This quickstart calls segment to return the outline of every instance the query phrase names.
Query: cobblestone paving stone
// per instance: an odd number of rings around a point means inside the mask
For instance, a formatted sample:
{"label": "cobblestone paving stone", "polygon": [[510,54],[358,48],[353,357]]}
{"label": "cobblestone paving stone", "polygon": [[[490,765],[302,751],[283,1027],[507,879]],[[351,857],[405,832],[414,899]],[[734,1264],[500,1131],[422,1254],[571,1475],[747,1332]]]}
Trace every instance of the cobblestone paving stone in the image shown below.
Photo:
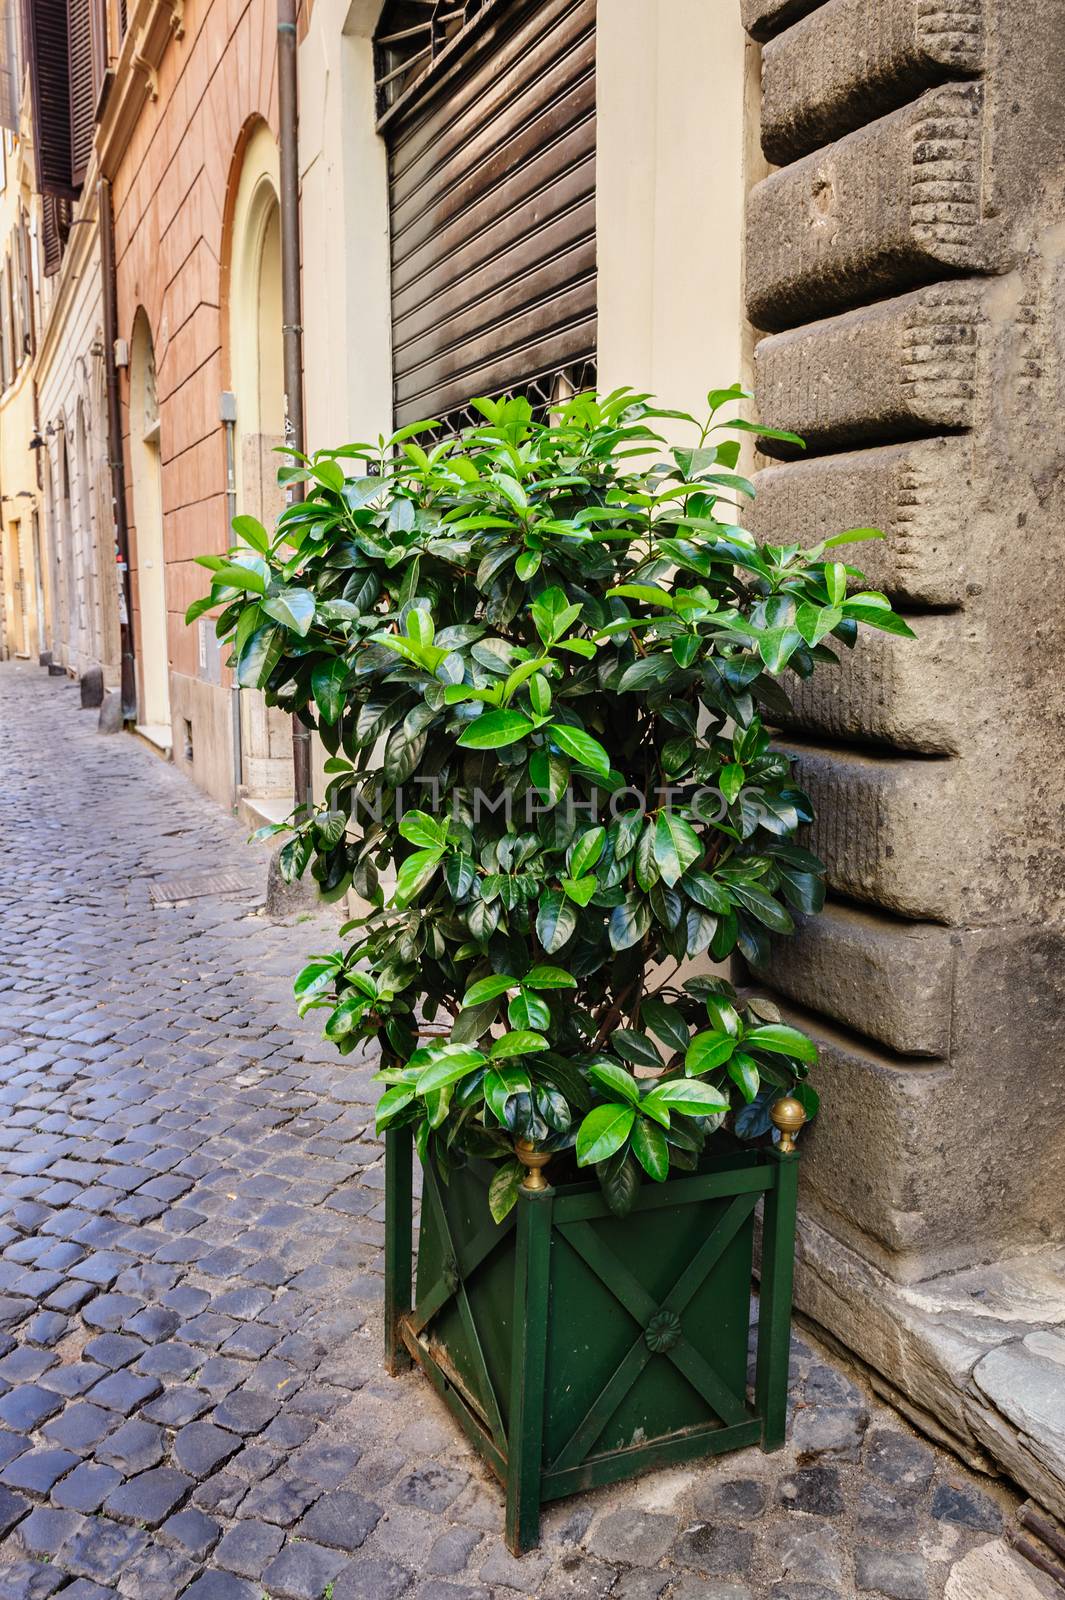
{"label": "cobblestone paving stone", "polygon": [[502,1497],[418,1374],[390,1380],[381,1367],[382,1163],[372,1130],[370,1066],[340,1062],[292,1008],[291,978],[308,949],[331,946],[334,915],[269,922],[255,894],[199,899],[152,910],[150,882],[227,869],[266,871],[235,822],[131,737],[100,737],[74,686],[25,665],[0,664],[0,1108],[0,1600],[96,1600],[117,1594],[129,1600],[492,1600],[610,1596],[614,1600],[834,1600],[856,1595],[935,1600],[956,1560],[1000,1532],[1010,1499],[916,1437],[806,1339],[795,1340],[792,1442],[775,1457],[754,1451],[563,1502],[547,1512],[543,1548],[517,1562],[502,1547]]}

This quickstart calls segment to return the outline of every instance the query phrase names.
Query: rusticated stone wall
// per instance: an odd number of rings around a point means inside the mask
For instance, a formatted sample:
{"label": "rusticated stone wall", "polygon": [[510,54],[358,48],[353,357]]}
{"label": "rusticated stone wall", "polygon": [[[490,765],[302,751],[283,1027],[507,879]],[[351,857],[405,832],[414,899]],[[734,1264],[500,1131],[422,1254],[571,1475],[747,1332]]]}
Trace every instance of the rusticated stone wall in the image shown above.
{"label": "rusticated stone wall", "polygon": [[774,952],[768,981],[822,1038],[826,1116],[807,1136],[801,1304],[920,1404],[933,1405],[902,1335],[887,1331],[883,1305],[944,1273],[1036,1252],[1065,1236],[1060,1121],[1065,1098],[1065,673],[1065,596],[1060,578],[1065,542],[1065,0],[740,0],[744,26],[762,45],[762,146],[776,169],[750,192],[747,223],[747,307],[761,337],[755,351],[757,412],[766,423],[800,430],[810,443],[803,457],[776,445],[758,477],[757,530],[782,541],[875,523],[888,534],[883,545],[852,545],[849,559],[889,593],[917,631],[916,643],[878,636],[797,692],[784,735],[820,814],[809,843],[831,864],[826,913]]}

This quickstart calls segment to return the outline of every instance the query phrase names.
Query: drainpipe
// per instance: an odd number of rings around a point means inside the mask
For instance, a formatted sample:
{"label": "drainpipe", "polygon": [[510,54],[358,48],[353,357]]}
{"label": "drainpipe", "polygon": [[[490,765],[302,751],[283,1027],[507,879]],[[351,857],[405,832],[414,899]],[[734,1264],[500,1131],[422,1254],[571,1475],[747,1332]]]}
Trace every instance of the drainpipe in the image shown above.
{"label": "drainpipe", "polygon": [[118,333],[116,262],[111,182],[102,176],[97,187],[101,257],[102,289],[108,428],[108,447],[112,497],[121,580],[120,603],[121,699],[124,720],[135,720],[137,706],[133,636],[129,536],[126,512],[126,491],[118,371],[115,360],[115,349]]}
{"label": "drainpipe", "polygon": [[[305,446],[303,403],[303,363],[301,310],[298,121],[297,0],[278,0],[277,23],[282,294],[286,445],[303,452]],[[293,718],[292,746],[295,805],[313,809],[310,731],[297,713]],[[289,502],[303,498],[302,485],[293,484],[288,487]]]}
{"label": "drainpipe", "polygon": [[[227,527],[231,528],[236,511],[235,428],[237,418],[236,397],[232,391],[223,391],[220,397],[220,416],[224,427],[226,472]],[[231,690],[231,718],[234,785],[234,805],[238,804],[244,780],[243,760],[241,688],[234,675]]]}

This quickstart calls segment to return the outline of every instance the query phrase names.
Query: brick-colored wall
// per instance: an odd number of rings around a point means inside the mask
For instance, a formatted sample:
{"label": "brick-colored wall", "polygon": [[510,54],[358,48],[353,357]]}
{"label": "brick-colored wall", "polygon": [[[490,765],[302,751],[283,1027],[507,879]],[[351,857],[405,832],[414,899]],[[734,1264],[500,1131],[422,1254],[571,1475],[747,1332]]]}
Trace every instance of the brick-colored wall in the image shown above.
{"label": "brick-colored wall", "polygon": [[[223,549],[227,543],[224,439],[219,417],[219,395],[228,385],[224,306],[227,213],[239,172],[239,156],[246,130],[261,118],[277,131],[275,16],[265,0],[185,0],[182,36],[171,39],[158,72],[158,98],[146,102],[114,178],[119,333],[130,340],[138,307],[145,309],[154,341],[160,420],[170,671],[197,677],[197,635],[182,622],[186,606],[204,591],[205,571],[192,563],[195,554]],[[128,498],[134,578],[134,622],[139,649],[140,619],[136,609],[136,531],[131,491]],[[127,451],[129,384],[123,394]]]}

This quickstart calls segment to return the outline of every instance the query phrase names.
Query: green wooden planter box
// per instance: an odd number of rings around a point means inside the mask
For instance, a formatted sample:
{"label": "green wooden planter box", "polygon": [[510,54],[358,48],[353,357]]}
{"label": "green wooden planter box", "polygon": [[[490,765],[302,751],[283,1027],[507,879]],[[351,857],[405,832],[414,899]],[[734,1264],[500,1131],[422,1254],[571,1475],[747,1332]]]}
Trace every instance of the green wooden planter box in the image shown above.
{"label": "green wooden planter box", "polygon": [[[794,1247],[797,1156],[760,1149],[710,1157],[699,1174],[642,1186],[633,1212],[621,1220],[610,1213],[594,1180],[522,1193],[505,1223],[494,1224],[487,1210],[487,1168],[466,1167],[444,1185],[431,1168],[424,1173],[416,1286],[412,1280],[412,1148],[409,1128],[386,1134],[386,1346],[392,1372],[417,1361],[507,1490],[506,1543],[516,1554],[537,1544],[542,1503],[649,1469],[757,1444],[770,1451],[784,1443]],[[756,1374],[753,1403],[746,1388],[755,1206],[765,1196]]]}

